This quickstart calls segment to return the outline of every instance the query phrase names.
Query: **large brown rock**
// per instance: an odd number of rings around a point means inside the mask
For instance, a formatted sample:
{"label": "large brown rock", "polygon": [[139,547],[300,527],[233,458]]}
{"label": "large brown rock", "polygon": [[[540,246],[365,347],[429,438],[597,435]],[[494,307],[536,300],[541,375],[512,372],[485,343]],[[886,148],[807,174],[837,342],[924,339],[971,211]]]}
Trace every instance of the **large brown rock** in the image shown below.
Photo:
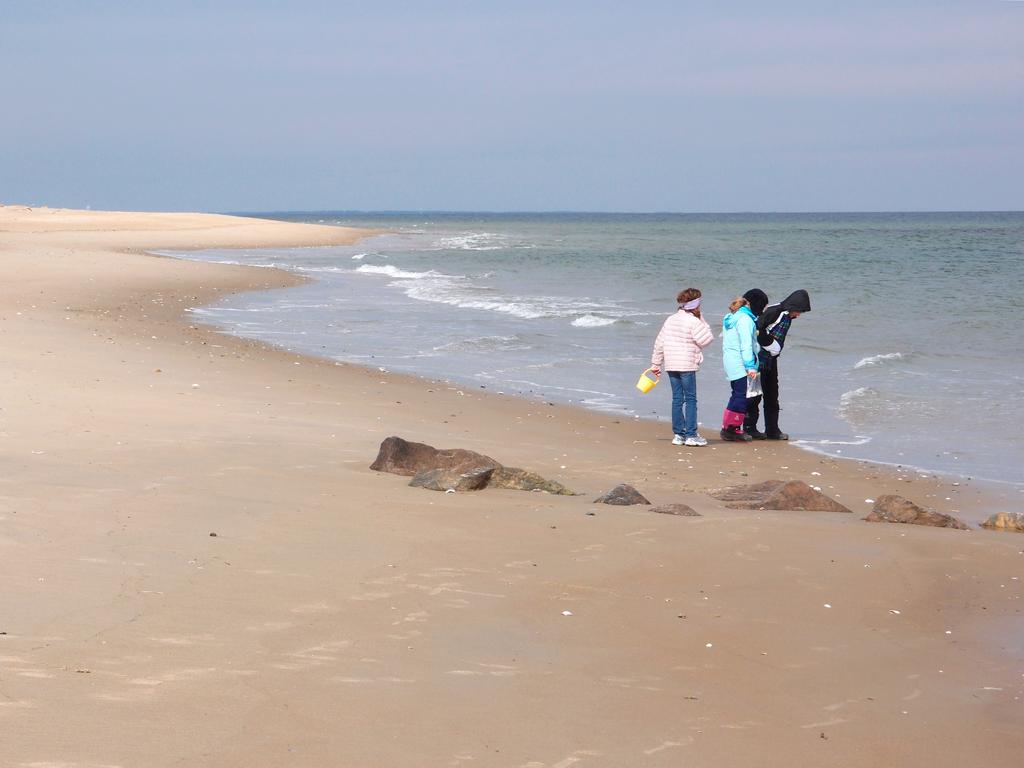
{"label": "large brown rock", "polygon": [[687,505],[680,503],[670,503],[651,507],[650,511],[654,513],[664,514],[678,516],[701,516],[700,514]]}
{"label": "large brown rock", "polygon": [[372,470],[410,476],[416,475],[427,470],[442,469],[458,473],[484,467],[496,468],[500,466],[499,462],[485,455],[462,449],[437,449],[426,444],[407,441],[395,435],[387,438],[381,443],[377,458],[370,466]]}
{"label": "large brown rock", "polygon": [[499,488],[529,491],[541,491],[557,495],[576,495],[573,491],[555,481],[548,480],[535,473],[516,468],[501,466],[494,470],[487,484],[488,488]]}
{"label": "large brown rock", "polygon": [[872,511],[864,520],[872,522],[881,522],[911,524],[967,530],[968,526],[959,520],[949,515],[920,507],[907,499],[897,495],[882,495],[876,500]]}
{"label": "large brown rock", "polygon": [[464,449],[437,449],[427,444],[408,441],[396,436],[391,436],[382,441],[377,456],[370,469],[413,477],[412,486],[441,490],[479,490],[485,487],[503,488],[530,491],[540,491],[560,495],[575,495],[573,491],[554,481],[550,481],[535,473],[521,469],[503,466],[491,457]]}
{"label": "large brown rock", "polygon": [[982,527],[989,529],[1013,532],[1020,532],[1024,533],[1024,513],[1016,513],[1000,512],[991,516],[982,523]]}
{"label": "large brown rock", "polygon": [[758,509],[788,511],[817,511],[850,513],[851,510],[801,481],[768,481],[756,484],[727,488],[713,494],[714,498],[727,502],[726,507],[737,509]]}
{"label": "large brown rock", "polygon": [[422,487],[430,490],[443,491],[451,490],[459,492],[480,490],[487,486],[488,481],[495,470],[491,467],[480,467],[464,472],[460,472],[447,469],[433,469],[422,472],[414,476],[409,485],[415,487]]}
{"label": "large brown rock", "polygon": [[630,485],[626,484],[620,484],[615,487],[594,500],[594,503],[600,503],[614,505],[649,505],[652,503]]}

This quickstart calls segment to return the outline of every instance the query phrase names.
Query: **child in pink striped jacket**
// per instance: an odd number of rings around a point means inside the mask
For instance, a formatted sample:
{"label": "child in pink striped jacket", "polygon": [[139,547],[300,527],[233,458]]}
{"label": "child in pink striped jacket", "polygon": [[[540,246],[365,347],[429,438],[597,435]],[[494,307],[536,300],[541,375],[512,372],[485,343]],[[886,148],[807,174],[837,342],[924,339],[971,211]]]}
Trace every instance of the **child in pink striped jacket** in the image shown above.
{"label": "child in pink striped jacket", "polygon": [[678,293],[677,302],[680,306],[677,312],[666,319],[655,341],[651,359],[651,370],[659,376],[663,368],[668,372],[672,388],[672,411],[673,445],[705,446],[708,442],[697,433],[696,373],[703,360],[702,350],[714,341],[714,335],[708,323],[702,318],[700,309],[701,292],[694,288],[688,288]]}

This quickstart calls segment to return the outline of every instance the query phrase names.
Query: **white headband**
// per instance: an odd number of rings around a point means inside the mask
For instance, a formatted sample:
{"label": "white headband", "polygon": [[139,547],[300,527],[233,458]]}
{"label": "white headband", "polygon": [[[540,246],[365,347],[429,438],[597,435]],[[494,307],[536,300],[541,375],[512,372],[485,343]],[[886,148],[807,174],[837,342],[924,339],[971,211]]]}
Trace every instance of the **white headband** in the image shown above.
{"label": "white headband", "polygon": [[683,310],[693,310],[699,308],[701,301],[699,297],[695,299],[684,304],[682,307]]}

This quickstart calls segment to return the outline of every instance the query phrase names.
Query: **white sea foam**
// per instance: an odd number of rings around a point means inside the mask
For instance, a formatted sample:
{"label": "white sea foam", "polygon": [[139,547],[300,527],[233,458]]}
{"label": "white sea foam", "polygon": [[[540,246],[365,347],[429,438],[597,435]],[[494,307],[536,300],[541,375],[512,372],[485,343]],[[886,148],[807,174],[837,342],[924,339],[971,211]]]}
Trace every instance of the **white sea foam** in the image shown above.
{"label": "white sea foam", "polygon": [[366,253],[358,253],[360,254],[356,254],[351,257],[352,260],[361,260],[365,258],[368,254]]}
{"label": "white sea foam", "polygon": [[365,264],[357,267],[356,272],[370,274],[377,274],[404,280],[416,280],[426,278],[450,278],[450,277],[432,270],[424,272],[416,272],[404,270],[392,265],[373,265]]}
{"label": "white sea foam", "polygon": [[482,232],[478,233],[466,233],[441,238],[437,241],[436,250],[470,250],[479,251],[498,250],[506,247],[506,238],[495,233]]}
{"label": "white sea foam", "polygon": [[228,265],[236,265],[260,268],[280,268],[287,269],[292,265],[280,263],[267,263],[255,262],[232,259],[218,259],[214,260],[210,259],[209,263]]}
{"label": "white sea foam", "polygon": [[[432,279],[421,279],[401,285],[406,295],[417,300],[444,304],[465,309],[474,309],[502,313],[525,319],[558,318],[579,318],[588,314],[592,309],[607,313],[629,314],[612,306],[554,296],[499,296],[491,289],[473,284],[466,279],[439,275],[435,273]],[[616,321],[612,319],[598,324],[605,325]]]}
{"label": "white sea foam", "polygon": [[908,398],[894,393],[883,393],[871,387],[860,387],[843,393],[839,400],[838,414],[844,420],[853,426],[864,426],[870,424],[876,426],[895,420],[903,420],[912,414],[920,416],[929,412],[933,408],[927,402]]}
{"label": "white sea foam", "polygon": [[859,369],[871,366],[880,365],[890,361],[901,360],[906,357],[903,353],[899,352],[879,354],[863,358],[854,365],[854,369]]}
{"label": "white sea foam", "polygon": [[871,388],[867,387],[860,387],[843,393],[840,397],[840,410],[852,406],[865,399],[873,396],[877,396],[877,392]]}
{"label": "white sea foam", "polygon": [[[409,298],[461,308],[496,312],[526,319],[557,318],[572,318],[572,326],[591,328],[606,326],[635,313],[615,306],[583,299],[553,296],[500,296],[492,288],[472,282],[466,275],[448,275],[432,270],[419,272],[401,269],[393,265],[377,265],[363,264],[356,268],[357,273],[387,276],[395,281],[392,285],[401,288]],[[335,268],[320,268],[326,271]]]}
{"label": "white sea foam", "polygon": [[590,328],[607,326],[615,323],[617,320],[614,318],[601,317],[593,314],[586,314],[581,317],[574,319],[571,324],[576,327]]}
{"label": "white sea foam", "polygon": [[838,412],[841,418],[852,424],[858,424],[870,419],[878,413],[877,400],[879,395],[877,391],[868,387],[860,387],[843,393],[840,397]]}
{"label": "white sea foam", "polygon": [[841,440],[823,439],[819,440],[797,439],[791,441],[793,445],[809,448],[813,446],[825,446],[842,445],[855,446],[864,445],[871,442],[872,438],[867,436],[855,436],[850,440]]}
{"label": "white sea foam", "polygon": [[202,307],[190,308],[186,310],[195,314],[202,315],[213,315],[226,312],[249,313],[273,312],[277,310],[277,306],[257,307],[226,307],[215,306],[211,307]]}

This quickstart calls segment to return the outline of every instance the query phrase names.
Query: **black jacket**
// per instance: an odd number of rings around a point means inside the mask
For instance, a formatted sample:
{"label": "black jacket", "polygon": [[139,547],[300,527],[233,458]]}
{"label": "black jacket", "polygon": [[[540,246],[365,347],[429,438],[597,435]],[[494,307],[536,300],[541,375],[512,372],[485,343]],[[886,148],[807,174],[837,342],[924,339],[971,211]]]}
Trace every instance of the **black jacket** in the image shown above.
{"label": "black jacket", "polygon": [[774,342],[778,342],[779,348],[778,352],[774,352],[772,356],[777,356],[784,345],[788,326],[782,334],[772,334],[772,329],[778,322],[783,313],[797,311],[802,313],[811,311],[809,295],[806,290],[800,289],[792,293],[780,303],[768,305],[757,319],[758,342],[766,351]]}

